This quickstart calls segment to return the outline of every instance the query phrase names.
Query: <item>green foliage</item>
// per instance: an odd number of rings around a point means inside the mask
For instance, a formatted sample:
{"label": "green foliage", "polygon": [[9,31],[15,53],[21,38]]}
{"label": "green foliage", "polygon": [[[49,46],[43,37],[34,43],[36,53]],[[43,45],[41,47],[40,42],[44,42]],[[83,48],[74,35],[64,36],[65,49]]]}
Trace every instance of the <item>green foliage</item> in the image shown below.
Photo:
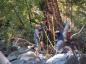
{"label": "green foliage", "polygon": [[[43,17],[44,16],[42,11],[40,11],[41,8],[43,4],[40,6],[40,5],[42,1],[43,0],[0,0],[0,38],[1,40],[5,40],[5,42],[9,42],[10,39],[12,39],[10,38],[14,36],[23,37],[27,39],[32,42],[33,42],[34,24],[37,23],[41,22],[41,21]],[[86,0],[59,0],[59,8],[62,14],[67,14],[67,11],[70,10],[65,8],[70,7],[68,8],[72,7],[72,13],[69,14],[69,16],[73,21],[74,22],[76,27],[81,28],[82,25],[85,24],[86,24]],[[86,29],[85,29],[84,28],[83,34],[86,34],[86,32],[85,31]],[[69,4],[69,6],[66,5]],[[84,38],[86,37],[85,35]]]}
{"label": "green foliage", "polygon": [[[0,0],[0,38],[1,40],[5,40],[5,42],[10,42],[8,41],[12,38],[11,37],[17,36],[18,37],[22,37],[27,39],[32,42],[33,42],[33,36],[34,28],[33,24],[36,23],[37,23],[42,20],[43,16],[43,13],[39,10],[38,5],[39,7],[39,1],[41,0]],[[39,13],[36,13],[37,12]]]}
{"label": "green foliage", "polygon": [[[69,14],[68,15],[72,20],[73,23],[74,21],[75,27],[77,27],[77,31],[76,29],[77,32],[83,25],[86,25],[86,0],[59,0],[59,6],[60,10],[63,15],[65,14],[65,15]],[[85,44],[86,40],[86,29],[85,27],[81,34],[82,42],[84,41]],[[68,12],[70,8],[72,8],[70,12],[68,14]]]}

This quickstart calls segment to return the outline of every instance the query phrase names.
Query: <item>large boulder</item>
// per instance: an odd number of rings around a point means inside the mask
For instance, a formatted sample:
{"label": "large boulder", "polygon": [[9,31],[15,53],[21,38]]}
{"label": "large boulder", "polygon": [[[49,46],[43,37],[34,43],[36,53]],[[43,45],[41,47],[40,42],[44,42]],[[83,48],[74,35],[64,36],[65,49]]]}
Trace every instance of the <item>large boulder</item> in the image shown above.
{"label": "large boulder", "polygon": [[[10,58],[12,63],[13,64],[45,64],[46,62],[46,61],[45,57],[41,54],[40,53],[38,57],[34,52],[30,51],[29,51],[27,52],[26,52],[22,54],[18,55],[20,56],[14,56],[16,55],[12,56],[12,54]],[[13,62],[12,60],[13,58]]]}
{"label": "large boulder", "polygon": [[71,56],[70,59],[69,57],[65,63],[66,64],[79,64],[79,62],[76,56],[72,55],[74,56]]}
{"label": "large boulder", "polygon": [[57,54],[52,57],[48,59],[46,63],[49,64],[64,64],[68,56],[69,55],[63,54]]}
{"label": "large boulder", "polygon": [[86,54],[83,54],[80,59],[80,64],[86,64]]}
{"label": "large boulder", "polygon": [[66,52],[68,53],[57,54],[52,57],[48,59],[46,63],[49,64],[65,64],[70,57],[74,55],[73,54],[71,51]]}
{"label": "large boulder", "polygon": [[0,64],[11,64],[8,59],[4,56],[4,55],[0,50]]}
{"label": "large boulder", "polygon": [[29,60],[36,59],[36,56],[34,52],[30,51],[28,52],[27,52],[23,54],[20,55],[20,60]]}

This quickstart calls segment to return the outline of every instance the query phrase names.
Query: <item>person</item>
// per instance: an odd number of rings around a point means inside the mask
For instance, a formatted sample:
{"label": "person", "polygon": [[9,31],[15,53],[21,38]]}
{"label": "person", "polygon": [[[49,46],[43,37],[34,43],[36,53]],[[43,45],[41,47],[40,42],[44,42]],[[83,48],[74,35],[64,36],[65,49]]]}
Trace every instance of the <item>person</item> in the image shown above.
{"label": "person", "polygon": [[38,52],[39,40],[39,31],[40,25],[36,24],[35,26],[34,35],[34,42],[35,46],[34,44],[35,52],[38,56]]}
{"label": "person", "polygon": [[34,41],[35,47],[38,47],[39,37],[39,25],[36,24],[35,26],[34,35]]}
{"label": "person", "polygon": [[72,26],[71,20],[68,16],[64,16],[64,28],[63,33],[64,41],[66,41],[68,39],[70,39],[71,34],[72,36],[71,31],[71,27],[72,29],[71,24]]}
{"label": "person", "polygon": [[71,39],[72,38],[70,38],[72,34],[71,32],[71,28],[70,25],[71,27],[71,22],[69,18],[66,18],[65,23],[64,30],[62,31],[59,29],[57,33],[57,38],[56,49],[59,50],[63,48],[64,44],[64,42]]}
{"label": "person", "polygon": [[63,34],[62,33],[64,32],[58,31],[56,33],[57,36],[56,40],[57,38],[56,47],[56,53],[59,53],[61,50],[63,46],[64,40]]}

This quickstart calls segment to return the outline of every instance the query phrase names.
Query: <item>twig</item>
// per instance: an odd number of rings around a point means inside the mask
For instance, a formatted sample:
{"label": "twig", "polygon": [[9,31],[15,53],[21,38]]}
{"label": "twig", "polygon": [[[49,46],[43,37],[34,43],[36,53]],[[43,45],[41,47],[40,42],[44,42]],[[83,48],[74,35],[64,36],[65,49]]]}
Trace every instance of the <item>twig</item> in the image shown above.
{"label": "twig", "polygon": [[15,41],[16,45],[19,41],[19,40],[23,40],[30,44],[30,45],[34,45],[25,39],[21,38],[17,38],[16,43]]}
{"label": "twig", "polygon": [[71,39],[75,36],[81,33],[82,30],[84,29],[85,25],[83,25],[79,32],[76,33],[71,36]]}

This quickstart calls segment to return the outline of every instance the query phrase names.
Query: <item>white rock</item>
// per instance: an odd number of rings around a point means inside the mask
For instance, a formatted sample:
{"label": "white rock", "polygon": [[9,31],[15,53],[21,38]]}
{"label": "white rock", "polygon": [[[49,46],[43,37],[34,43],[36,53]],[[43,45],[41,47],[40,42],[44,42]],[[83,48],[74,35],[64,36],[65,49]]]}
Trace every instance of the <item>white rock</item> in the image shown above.
{"label": "white rock", "polygon": [[0,50],[0,64],[11,64],[8,59],[4,56],[2,52]]}
{"label": "white rock", "polygon": [[68,55],[64,54],[58,54],[56,55],[55,55],[49,59],[48,59],[46,63],[49,64],[64,64]]}
{"label": "white rock", "polygon": [[31,51],[28,52],[20,55],[20,60],[29,60],[37,58],[36,57],[35,53]]}
{"label": "white rock", "polygon": [[65,63],[68,59],[69,58],[74,55],[73,54],[71,51],[69,51],[65,54],[57,54],[52,57],[49,59],[48,59],[46,63],[49,64],[65,64]]}

